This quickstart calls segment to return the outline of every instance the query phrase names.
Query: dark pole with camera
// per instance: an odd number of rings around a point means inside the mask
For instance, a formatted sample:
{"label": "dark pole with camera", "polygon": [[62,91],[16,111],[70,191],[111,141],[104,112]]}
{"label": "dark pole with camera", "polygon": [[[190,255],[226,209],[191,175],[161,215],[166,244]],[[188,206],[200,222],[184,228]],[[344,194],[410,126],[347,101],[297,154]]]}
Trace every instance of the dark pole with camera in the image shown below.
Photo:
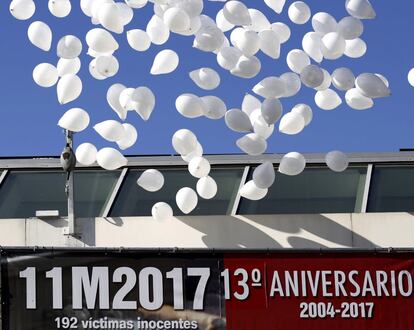
{"label": "dark pole with camera", "polygon": [[66,141],[66,145],[61,155],[60,160],[63,169],[66,173],[66,179],[65,192],[67,196],[68,225],[68,235],[75,236],[76,233],[75,228],[75,220],[74,197],[74,172],[76,164],[76,157],[73,151],[73,131],[65,130]]}

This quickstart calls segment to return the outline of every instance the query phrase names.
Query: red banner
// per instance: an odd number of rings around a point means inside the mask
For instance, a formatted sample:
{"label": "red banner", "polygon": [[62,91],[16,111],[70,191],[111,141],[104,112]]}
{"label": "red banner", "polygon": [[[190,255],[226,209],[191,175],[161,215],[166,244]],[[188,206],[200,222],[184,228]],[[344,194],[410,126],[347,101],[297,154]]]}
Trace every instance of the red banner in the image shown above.
{"label": "red banner", "polygon": [[267,256],[259,255],[225,255],[224,260],[225,277],[229,276],[229,284],[224,289],[226,297],[226,307],[227,329],[239,330],[248,329],[316,329],[320,330],[345,329],[414,329],[414,300],[413,296],[414,258],[413,254],[372,254],[271,254]]}

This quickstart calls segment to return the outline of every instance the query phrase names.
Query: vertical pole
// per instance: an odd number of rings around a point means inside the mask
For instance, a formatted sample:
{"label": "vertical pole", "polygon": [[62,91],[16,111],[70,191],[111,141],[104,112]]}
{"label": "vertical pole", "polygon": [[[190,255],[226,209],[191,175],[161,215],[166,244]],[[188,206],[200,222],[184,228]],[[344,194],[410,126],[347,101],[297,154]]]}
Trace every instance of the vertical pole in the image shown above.
{"label": "vertical pole", "polygon": [[[68,222],[68,234],[74,237],[76,233],[75,228],[75,221],[74,198],[74,170],[72,170],[68,172],[66,187],[67,197]],[[67,144],[73,151],[73,132],[71,131],[66,130],[66,136]]]}

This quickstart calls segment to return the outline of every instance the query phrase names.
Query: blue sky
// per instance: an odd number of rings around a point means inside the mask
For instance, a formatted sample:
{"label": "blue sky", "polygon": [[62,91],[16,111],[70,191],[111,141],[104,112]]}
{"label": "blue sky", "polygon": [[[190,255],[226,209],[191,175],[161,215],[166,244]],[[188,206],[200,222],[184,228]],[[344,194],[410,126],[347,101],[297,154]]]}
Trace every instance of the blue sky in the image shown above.
{"label": "blue sky", "polygon": [[[11,16],[8,9],[10,1],[2,0],[0,4],[0,40],[2,45],[0,55],[1,70],[0,79],[1,112],[0,123],[0,156],[36,156],[59,155],[64,144],[64,135],[56,123],[64,112],[73,107],[79,107],[88,111],[91,117],[91,123],[88,129],[75,135],[76,145],[85,142],[94,143],[98,148],[117,145],[102,139],[91,127],[102,120],[119,119],[106,102],[106,91],[113,83],[121,83],[129,87],[148,86],[156,96],[156,107],[148,122],[144,122],[134,113],[129,113],[126,122],[132,123],[138,130],[137,144],[123,152],[128,155],[151,154],[174,154],[170,138],[177,129],[186,128],[194,130],[206,153],[241,153],[234,142],[242,135],[231,131],[225,125],[224,120],[210,120],[206,118],[188,119],[181,116],[175,109],[175,98],[182,93],[219,96],[226,102],[228,109],[240,107],[243,97],[258,82],[266,76],[277,76],[288,71],[285,58],[290,49],[300,48],[303,35],[312,29],[310,21],[304,25],[296,25],[290,22],[287,16],[287,7],[294,1],[288,0],[283,13],[278,15],[265,5],[262,0],[243,1],[247,6],[263,11],[271,22],[281,21],[290,25],[292,32],[292,38],[283,45],[280,60],[273,60],[261,53],[262,72],[253,79],[243,79],[235,77],[218,66],[215,55],[192,48],[193,38],[172,34],[168,42],[160,46],[152,45],[147,52],[136,52],[129,47],[125,34],[115,36],[121,47],[115,54],[121,64],[117,76],[101,81],[93,79],[87,70],[91,58],[85,54],[87,48],[84,38],[87,31],[94,27],[79,8],[79,0],[72,0],[72,13],[62,20],[49,14],[46,0],[35,0],[37,7],[35,15],[28,21],[18,21]],[[377,19],[364,21],[365,29],[362,37],[368,45],[368,51],[364,57],[357,59],[344,58],[334,61],[323,61],[322,66],[330,72],[339,67],[348,67],[357,75],[364,72],[381,73],[389,79],[392,91],[392,97],[376,100],[374,108],[364,111],[351,110],[345,103],[333,111],[324,111],[317,108],[314,102],[314,91],[302,86],[301,91],[294,97],[282,100],[285,113],[298,103],[308,103],[314,111],[314,120],[300,135],[289,136],[275,132],[268,140],[268,153],[283,153],[291,151],[308,152],[325,152],[335,149],[347,152],[382,151],[396,151],[400,148],[414,148],[414,89],[407,83],[407,73],[414,64],[413,21],[414,1],[407,0],[389,1],[371,0],[377,12]],[[79,74],[83,82],[83,93],[78,99],[63,106],[58,104],[55,87],[43,88],[36,85],[32,78],[32,70],[38,64],[44,62],[57,64],[56,45],[61,37],[68,34],[76,35],[83,41],[82,66]],[[175,49],[181,58],[178,69],[173,74],[154,76],[149,74],[153,59],[156,53],[165,48]],[[51,52],[45,52],[33,46],[27,39],[27,27],[35,20],[45,21],[53,30],[53,40]],[[217,70],[221,76],[221,85],[214,91],[204,91],[197,87],[188,76],[189,71],[207,66]],[[313,12],[326,11],[338,20],[347,15],[343,0],[307,0]],[[152,14],[152,5],[148,4],[144,9],[136,10],[133,20],[125,29],[144,28]],[[205,1],[204,13],[212,17],[221,9],[223,3]]]}

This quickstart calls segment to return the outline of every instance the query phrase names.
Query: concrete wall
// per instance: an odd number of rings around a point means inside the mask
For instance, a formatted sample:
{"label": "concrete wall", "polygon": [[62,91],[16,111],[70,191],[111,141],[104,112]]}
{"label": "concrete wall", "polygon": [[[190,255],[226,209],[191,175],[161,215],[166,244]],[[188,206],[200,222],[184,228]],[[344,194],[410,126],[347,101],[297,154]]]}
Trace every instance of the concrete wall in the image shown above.
{"label": "concrete wall", "polygon": [[177,217],[164,222],[156,222],[150,217],[90,218],[77,220],[77,227],[80,237],[76,238],[65,235],[67,221],[63,219],[45,221],[37,218],[21,219],[0,219],[0,246],[35,246],[74,247],[90,246],[94,247],[163,248],[175,247],[182,248],[212,248],[251,249],[284,248],[302,249],[315,248],[339,248],[414,247],[414,213],[368,213],[360,214],[282,215],[238,216],[195,216]]}

